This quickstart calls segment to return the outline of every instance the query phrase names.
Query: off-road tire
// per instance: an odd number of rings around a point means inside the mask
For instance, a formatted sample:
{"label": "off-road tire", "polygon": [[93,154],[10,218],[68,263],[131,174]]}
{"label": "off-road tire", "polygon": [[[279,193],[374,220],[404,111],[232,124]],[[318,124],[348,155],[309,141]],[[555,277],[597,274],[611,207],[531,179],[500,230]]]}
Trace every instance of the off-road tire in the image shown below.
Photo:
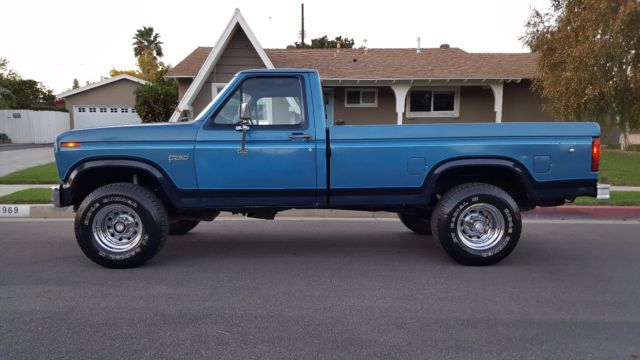
{"label": "off-road tire", "polygon": [[[450,257],[463,265],[481,266],[492,265],[504,259],[514,250],[520,238],[522,223],[518,206],[511,196],[501,189],[493,185],[482,183],[468,183],[453,188],[443,195],[434,210],[431,222],[433,234]],[[482,234],[491,234],[483,239]]]}
{"label": "off-road tire", "polygon": [[[109,268],[131,268],[139,266],[155,256],[167,241],[169,227],[169,221],[165,207],[153,192],[141,186],[130,183],[113,183],[98,188],[90,193],[82,202],[77,211],[75,219],[75,232],[77,241],[84,254],[96,263]],[[122,232],[117,232],[113,229],[122,230]],[[117,239],[122,234],[124,238]]]}
{"label": "off-road tire", "polygon": [[169,235],[183,235],[187,233],[196,227],[201,221],[195,220],[190,220],[170,219],[169,226]]}
{"label": "off-road tire", "polygon": [[414,212],[402,212],[398,213],[398,216],[403,225],[414,232],[421,235],[432,235],[431,226],[431,211],[426,210],[422,213]]}

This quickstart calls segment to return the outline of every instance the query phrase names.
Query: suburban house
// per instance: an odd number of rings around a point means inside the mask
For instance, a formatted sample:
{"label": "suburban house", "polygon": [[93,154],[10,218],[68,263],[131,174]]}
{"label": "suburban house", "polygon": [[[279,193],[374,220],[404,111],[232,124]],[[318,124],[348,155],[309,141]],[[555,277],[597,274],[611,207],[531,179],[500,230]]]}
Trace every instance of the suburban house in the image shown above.
{"label": "suburban house", "polygon": [[356,125],[383,124],[408,124],[442,122],[553,121],[550,114],[543,110],[541,97],[529,89],[536,72],[536,55],[529,53],[468,53],[461,49],[443,45],[438,48],[406,49],[263,49],[241,13],[237,9],[214,47],[198,47],[168,73],[167,77],[177,79],[179,86],[179,104],[171,120],[193,119],[240,70],[260,68],[310,68],[318,70],[322,80],[328,120],[337,124]]}
{"label": "suburban house", "polygon": [[140,123],[142,121],[135,111],[135,96],[134,92],[139,85],[148,82],[126,74],[123,74],[59,94],[57,97],[65,100],[65,106],[70,115],[70,129],[78,129],[102,126]]}

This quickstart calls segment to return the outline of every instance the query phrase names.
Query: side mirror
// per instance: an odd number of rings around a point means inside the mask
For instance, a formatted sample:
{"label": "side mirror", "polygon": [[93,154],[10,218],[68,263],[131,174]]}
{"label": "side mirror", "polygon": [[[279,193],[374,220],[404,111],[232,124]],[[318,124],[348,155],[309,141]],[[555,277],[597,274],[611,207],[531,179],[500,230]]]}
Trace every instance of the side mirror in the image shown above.
{"label": "side mirror", "polygon": [[242,131],[241,148],[237,152],[241,155],[247,154],[249,152],[246,148],[246,133],[249,128],[248,124],[250,120],[250,112],[248,103],[241,103],[241,112],[240,117],[241,121],[241,125],[235,127],[236,131]]}
{"label": "side mirror", "polygon": [[250,108],[248,103],[242,103],[241,106],[241,110],[240,119],[241,119],[243,123],[248,122],[250,119]]}

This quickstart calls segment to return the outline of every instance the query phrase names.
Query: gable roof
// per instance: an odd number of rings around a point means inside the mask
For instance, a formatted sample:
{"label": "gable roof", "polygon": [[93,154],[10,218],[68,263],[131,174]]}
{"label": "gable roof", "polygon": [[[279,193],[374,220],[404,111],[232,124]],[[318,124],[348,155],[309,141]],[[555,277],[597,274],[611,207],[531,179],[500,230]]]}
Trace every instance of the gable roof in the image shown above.
{"label": "gable roof", "polygon": [[[398,48],[375,48],[366,50],[362,49],[302,49],[265,49],[266,53],[276,68],[312,68],[318,70],[322,79],[357,79],[361,80],[378,79],[530,79],[536,76],[537,55],[532,53],[469,53],[457,48],[426,48],[417,53],[416,49]],[[166,75],[170,77],[194,77],[202,67],[207,54],[212,51],[212,47],[198,47]]]}
{"label": "gable roof", "polygon": [[127,74],[121,74],[116,76],[87,85],[61,93],[55,96],[58,98],[64,98],[102,86],[115,82],[122,80],[127,80],[135,82],[141,84],[147,84],[148,82],[144,80],[135,77]]}
{"label": "gable roof", "polygon": [[180,101],[175,111],[170,120],[172,122],[177,121],[182,111],[190,107],[211,72],[222,55],[235,31],[239,29],[243,31],[267,69],[273,69],[274,67],[269,58],[260,44],[241,13],[239,9],[236,9],[232,17],[217,42],[215,48],[209,48],[209,52],[204,61],[198,69],[193,81]]}

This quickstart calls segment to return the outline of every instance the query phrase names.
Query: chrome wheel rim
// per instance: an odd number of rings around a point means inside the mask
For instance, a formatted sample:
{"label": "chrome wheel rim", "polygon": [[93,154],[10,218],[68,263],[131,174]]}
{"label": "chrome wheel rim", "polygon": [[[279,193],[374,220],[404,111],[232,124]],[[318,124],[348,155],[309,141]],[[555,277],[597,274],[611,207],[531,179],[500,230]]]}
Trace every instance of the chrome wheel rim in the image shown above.
{"label": "chrome wheel rim", "polygon": [[485,250],[493,247],[501,240],[505,230],[505,222],[501,213],[495,206],[485,203],[479,203],[470,206],[461,213],[457,221],[457,235],[461,242],[466,246],[474,250]]}
{"label": "chrome wheel rim", "polygon": [[99,210],[93,219],[92,226],[94,237],[99,245],[106,250],[113,252],[125,252],[137,247],[142,239],[143,225],[137,212],[128,206],[117,204],[110,204]]}

